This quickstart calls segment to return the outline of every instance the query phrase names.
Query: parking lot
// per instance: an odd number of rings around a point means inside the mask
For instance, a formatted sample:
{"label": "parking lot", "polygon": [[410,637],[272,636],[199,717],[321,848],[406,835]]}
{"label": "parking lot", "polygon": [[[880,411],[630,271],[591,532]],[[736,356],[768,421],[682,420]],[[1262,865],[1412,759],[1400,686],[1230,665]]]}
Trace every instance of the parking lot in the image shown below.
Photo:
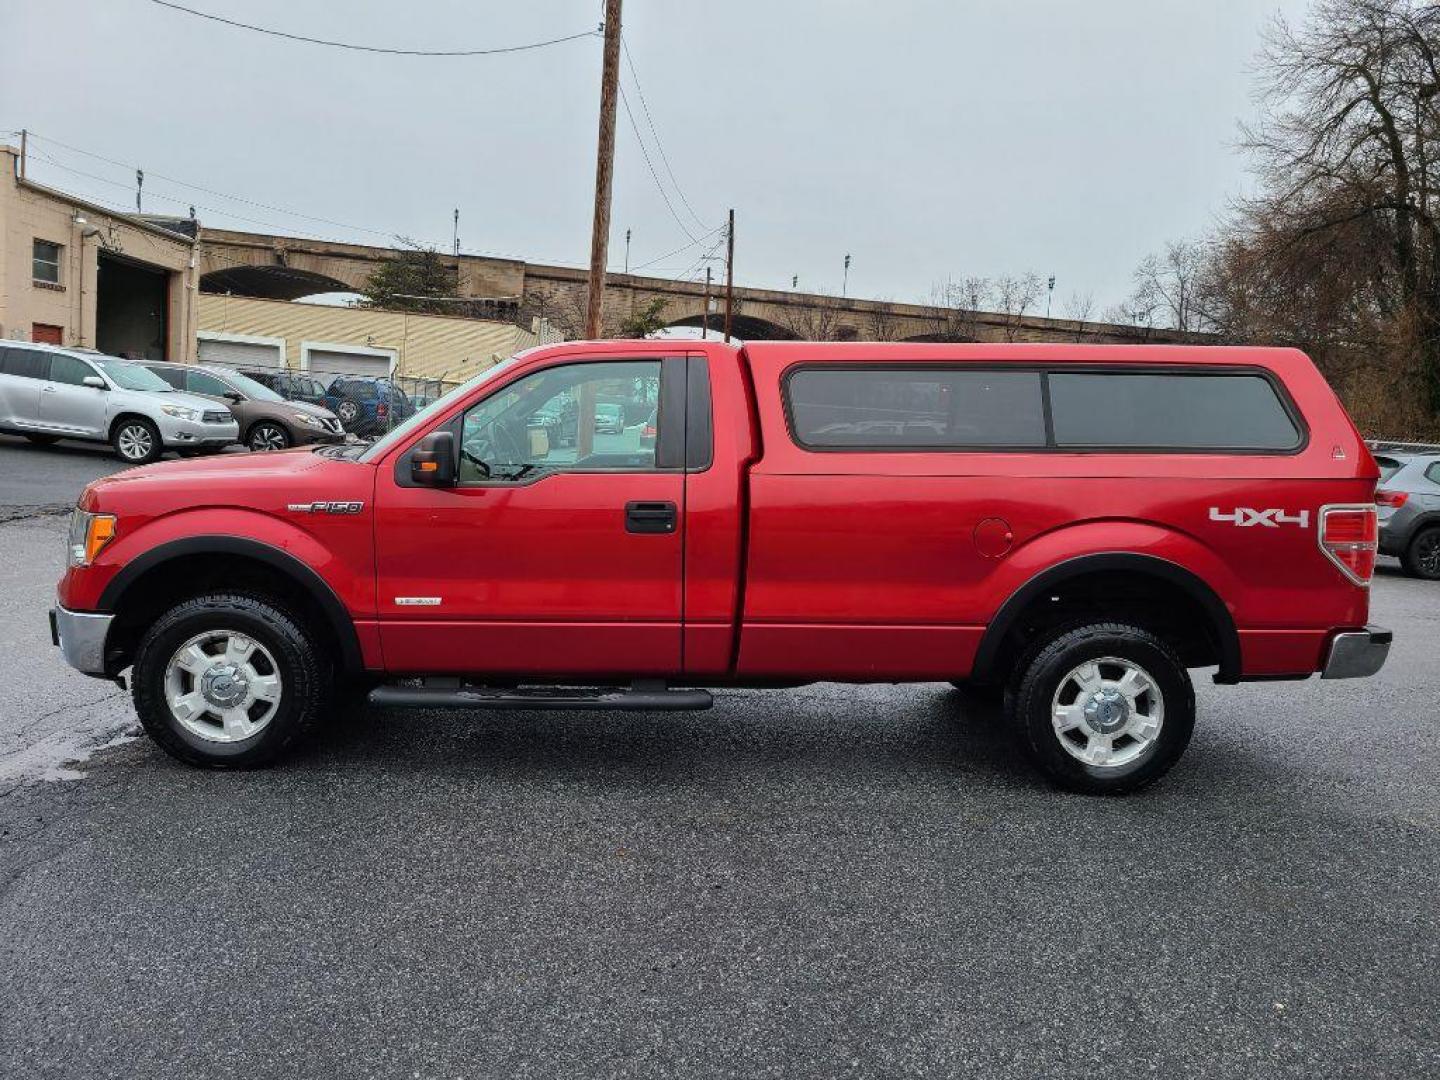
{"label": "parking lot", "polygon": [[43,618],[60,565],[66,518],[43,508],[70,504],[85,480],[119,466],[101,451],[33,447],[0,439],[0,862],[0,1076],[927,1076],[983,1073],[988,1076],[1418,1077],[1440,1073],[1440,881],[1439,585],[1406,579],[1387,566],[1374,584],[1373,620],[1397,632],[1389,666],[1374,680],[1213,686],[1198,676],[1201,718],[1187,758],[1156,787],[1124,800],[1090,799],[1052,791],[1028,767],[994,712],[939,684],[721,694],[715,711],[693,715],[356,712],[279,767],[241,774],[180,767],[136,734],[126,694],[63,667]]}

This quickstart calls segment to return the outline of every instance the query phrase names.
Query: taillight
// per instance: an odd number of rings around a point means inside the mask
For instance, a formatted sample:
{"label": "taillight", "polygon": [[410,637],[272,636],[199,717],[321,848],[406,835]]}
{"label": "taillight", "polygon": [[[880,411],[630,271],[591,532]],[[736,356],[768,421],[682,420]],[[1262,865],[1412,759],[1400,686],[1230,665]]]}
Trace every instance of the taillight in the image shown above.
{"label": "taillight", "polygon": [[1321,507],[1319,514],[1319,544],[1323,553],[1355,584],[1367,587],[1374,573],[1378,547],[1378,515],[1375,506],[1336,505]]}
{"label": "taillight", "polygon": [[1377,490],[1375,497],[1375,503],[1379,506],[1394,508],[1402,507],[1408,499],[1408,492],[1399,491]]}

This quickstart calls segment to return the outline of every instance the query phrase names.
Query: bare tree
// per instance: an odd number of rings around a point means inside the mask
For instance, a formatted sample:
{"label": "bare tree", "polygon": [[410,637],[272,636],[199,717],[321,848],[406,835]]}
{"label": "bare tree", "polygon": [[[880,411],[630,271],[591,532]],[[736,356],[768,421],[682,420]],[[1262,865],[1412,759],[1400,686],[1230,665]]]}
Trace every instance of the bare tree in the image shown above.
{"label": "bare tree", "polygon": [[936,341],[953,342],[973,342],[981,340],[982,316],[993,304],[993,287],[989,279],[977,276],[969,276],[956,281],[949,281],[932,289],[931,305],[935,312],[932,332],[926,336]]}
{"label": "bare tree", "polygon": [[1130,304],[1133,309],[1149,313],[1149,321],[1156,321],[1169,328],[1187,332],[1208,328],[1200,302],[1201,280],[1206,268],[1207,255],[1199,242],[1182,240],[1168,243],[1163,254],[1147,256],[1134,273],[1135,289]]}
{"label": "bare tree", "polygon": [[1016,276],[1007,275],[994,280],[992,293],[997,311],[1003,318],[1005,340],[1012,342],[1018,339],[1026,315],[1044,293],[1046,285],[1037,274],[1032,272]]}
{"label": "bare tree", "polygon": [[1095,307],[1094,292],[1085,292],[1072,292],[1062,305],[1062,316],[1073,323],[1073,341],[1082,342],[1087,334],[1087,326]]}
{"label": "bare tree", "polygon": [[867,315],[868,330],[870,339],[879,342],[888,342],[898,340],[900,335],[901,321],[892,301],[885,300],[877,302],[869,311]]}
{"label": "bare tree", "polygon": [[816,341],[837,341],[842,325],[842,310],[839,301],[828,293],[817,293],[814,302],[788,304],[780,309],[779,323],[799,340]]}

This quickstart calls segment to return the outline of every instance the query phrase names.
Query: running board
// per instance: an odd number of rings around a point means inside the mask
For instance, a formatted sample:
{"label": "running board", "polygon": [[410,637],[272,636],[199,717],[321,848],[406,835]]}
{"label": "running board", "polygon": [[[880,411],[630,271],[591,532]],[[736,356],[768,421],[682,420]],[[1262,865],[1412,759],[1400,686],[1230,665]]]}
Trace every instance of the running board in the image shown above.
{"label": "running board", "polygon": [[369,704],[382,707],[411,708],[444,708],[567,711],[688,711],[709,709],[713,704],[712,694],[702,689],[672,690],[659,681],[636,682],[629,688],[541,687],[510,689],[462,685],[453,680],[434,680],[444,685],[382,685],[369,693]]}

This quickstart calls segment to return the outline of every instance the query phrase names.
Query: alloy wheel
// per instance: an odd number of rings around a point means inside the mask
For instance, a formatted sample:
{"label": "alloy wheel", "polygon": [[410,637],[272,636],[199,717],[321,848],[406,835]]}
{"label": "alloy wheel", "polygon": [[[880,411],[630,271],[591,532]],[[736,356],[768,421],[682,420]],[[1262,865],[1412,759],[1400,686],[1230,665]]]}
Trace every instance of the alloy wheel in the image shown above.
{"label": "alloy wheel", "polygon": [[1116,657],[1104,657],[1079,664],[1060,681],[1052,700],[1052,724],[1059,743],[1073,758],[1092,767],[1117,768],[1135,761],[1155,743],[1164,722],[1164,698],[1155,679],[1136,662]]}
{"label": "alloy wheel", "polygon": [[129,460],[141,461],[148,457],[153,449],[153,438],[150,432],[145,426],[138,424],[129,424],[120,429],[117,439],[117,448],[122,456]]}
{"label": "alloy wheel", "polygon": [[284,430],[277,425],[269,424],[260,424],[252,431],[249,442],[249,448],[253,451],[261,452],[284,449],[289,445],[289,440]]}
{"label": "alloy wheel", "polygon": [[165,700],[176,721],[193,735],[210,742],[227,743],[243,741],[261,732],[275,716],[282,698],[282,680],[272,654],[255,639],[239,632],[221,629],[198,634],[180,646],[167,664],[164,680]]}
{"label": "alloy wheel", "polygon": [[1440,578],[1440,528],[1425,532],[1415,540],[1414,564],[1423,575],[1430,578]]}

